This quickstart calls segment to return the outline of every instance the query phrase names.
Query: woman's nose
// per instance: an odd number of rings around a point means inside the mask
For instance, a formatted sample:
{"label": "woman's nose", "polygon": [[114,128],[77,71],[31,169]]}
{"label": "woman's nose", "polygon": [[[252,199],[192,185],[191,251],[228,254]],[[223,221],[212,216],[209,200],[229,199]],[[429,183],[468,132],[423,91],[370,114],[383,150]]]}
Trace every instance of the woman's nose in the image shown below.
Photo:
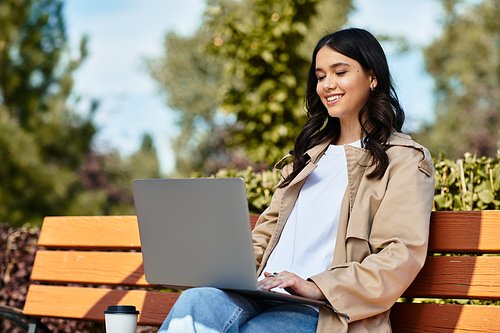
{"label": "woman's nose", "polygon": [[337,85],[335,79],[331,76],[327,76],[324,81],[323,84],[323,88],[326,90],[331,90],[335,89]]}

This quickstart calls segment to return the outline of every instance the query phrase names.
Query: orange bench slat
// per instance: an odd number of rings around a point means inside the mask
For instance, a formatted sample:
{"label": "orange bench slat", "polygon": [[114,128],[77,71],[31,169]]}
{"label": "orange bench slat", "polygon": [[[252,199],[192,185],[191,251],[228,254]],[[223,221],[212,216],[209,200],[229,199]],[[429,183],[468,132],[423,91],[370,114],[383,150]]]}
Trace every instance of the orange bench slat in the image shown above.
{"label": "orange bench slat", "polygon": [[[80,249],[91,248],[114,249],[141,249],[136,216],[86,216],[84,217],[46,217],[43,224],[39,244],[48,248],[65,248]],[[473,252],[500,253],[500,228],[497,227],[500,220],[500,211],[479,211],[465,212],[431,212],[431,229],[429,247],[429,252]],[[253,228],[259,215],[251,215],[250,219]]]}
{"label": "orange bench slat", "polygon": [[451,211],[447,212],[432,212],[429,243],[429,251],[438,253],[457,252],[467,252],[500,253],[500,223],[500,211]]}
{"label": "orange bench slat", "polygon": [[391,320],[392,328],[394,333],[420,333],[424,332],[443,333],[469,333],[473,332],[482,333],[487,333],[500,332],[499,317],[500,319],[500,306],[481,306],[469,305],[447,304],[428,304],[396,303],[391,311]]}
{"label": "orange bench slat", "polygon": [[500,257],[486,256],[442,256],[438,257],[428,257],[424,266],[412,284],[404,294],[405,297],[429,298],[463,298],[497,300],[500,299]]}
{"label": "orange bench slat", "polygon": [[[49,283],[49,282],[125,285],[150,286],[145,279],[141,253],[135,252],[128,252],[50,251],[38,250],[32,272],[32,280]],[[500,299],[500,257],[470,256],[451,257],[447,256],[440,257],[429,257],[424,267],[410,287],[405,293],[405,297],[450,298]]]}
{"label": "orange bench slat", "polygon": [[140,240],[136,216],[74,216],[70,217],[46,217],[43,222],[38,245],[50,248],[57,248],[80,249],[88,248],[95,249],[140,249]]}
{"label": "orange bench slat", "polygon": [[104,316],[103,311],[110,305],[135,305],[140,312],[138,323],[142,325],[161,325],[180,293],[154,292],[142,290],[116,290],[93,288],[36,285],[31,285],[27,297],[23,312],[27,315],[38,316],[42,317],[45,316],[65,318],[72,318],[96,321],[104,321]]}
{"label": "orange bench slat", "polygon": [[[58,217],[45,217],[39,239],[38,245],[51,249],[59,248],[62,249],[105,249],[140,250],[140,240],[137,220],[137,216],[73,216],[69,217],[62,216]],[[253,229],[257,220],[260,215],[250,215],[250,222]]]}
{"label": "orange bench slat", "polygon": [[31,277],[33,281],[48,282],[73,283],[125,285],[150,286],[145,279],[142,257],[141,252],[102,252],[80,251],[56,251],[38,250],[36,256]]}
{"label": "orange bench slat", "polygon": [[[109,304],[135,305],[141,313],[137,322],[142,325],[161,325],[166,316],[180,294],[173,293],[151,292],[139,290],[129,291],[71,287],[32,285],[25,306],[24,313],[28,315],[70,318],[98,321],[104,321],[103,312]],[[393,332],[492,332],[500,332],[498,321],[500,317],[500,307],[492,306],[459,305],[447,304],[421,304],[397,303],[391,311],[391,320],[393,327]]]}

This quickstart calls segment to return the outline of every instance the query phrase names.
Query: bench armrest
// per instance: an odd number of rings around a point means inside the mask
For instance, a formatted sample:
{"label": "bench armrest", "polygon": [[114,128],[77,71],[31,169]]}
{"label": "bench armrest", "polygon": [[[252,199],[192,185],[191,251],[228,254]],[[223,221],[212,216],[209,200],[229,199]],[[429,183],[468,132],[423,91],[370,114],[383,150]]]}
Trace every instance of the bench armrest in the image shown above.
{"label": "bench armrest", "polygon": [[0,316],[10,321],[17,326],[26,332],[31,333],[31,332],[35,333],[37,332],[52,333],[45,324],[41,323],[39,318],[33,318],[26,315],[21,311],[23,310],[13,307],[0,305]]}

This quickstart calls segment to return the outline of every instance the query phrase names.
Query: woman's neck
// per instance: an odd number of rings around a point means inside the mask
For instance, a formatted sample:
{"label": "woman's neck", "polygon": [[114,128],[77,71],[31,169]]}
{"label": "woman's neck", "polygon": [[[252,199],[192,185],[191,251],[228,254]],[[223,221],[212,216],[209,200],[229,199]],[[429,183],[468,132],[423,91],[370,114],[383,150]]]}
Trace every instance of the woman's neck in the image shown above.
{"label": "woman's neck", "polygon": [[340,134],[338,138],[335,143],[336,145],[340,145],[349,144],[357,141],[360,140],[361,134],[361,127],[358,120],[356,118],[356,122],[352,121],[348,123],[342,123],[342,120],[341,123],[341,129]]}

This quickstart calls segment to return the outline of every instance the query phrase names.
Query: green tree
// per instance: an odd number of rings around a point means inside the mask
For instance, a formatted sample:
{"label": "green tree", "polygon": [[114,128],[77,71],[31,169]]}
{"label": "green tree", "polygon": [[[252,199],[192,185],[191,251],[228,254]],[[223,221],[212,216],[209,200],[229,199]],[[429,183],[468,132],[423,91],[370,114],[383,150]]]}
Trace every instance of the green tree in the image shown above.
{"label": "green tree", "polygon": [[72,215],[135,214],[131,184],[134,178],[159,178],[159,163],[152,139],[148,134],[144,136],[141,149],[125,160],[115,151],[100,154],[92,148],[92,140],[96,130],[91,119],[99,103],[93,102],[87,117],[80,116],[73,111],[78,100],[72,92],[74,71],[78,69],[87,55],[86,38],[82,38],[79,57],[71,59],[68,52],[65,26],[62,11],[63,2],[58,0],[2,0],[0,4],[0,161],[0,223],[6,222],[14,226],[25,224],[40,225],[45,215]]}
{"label": "green tree", "polygon": [[71,93],[73,83],[72,74],[80,66],[86,55],[86,40],[82,39],[79,58],[63,60],[66,54],[66,38],[64,22],[61,12],[63,2],[54,0],[5,0],[0,3],[0,160],[0,221],[16,225],[25,223],[40,224],[44,215],[61,213],[71,205],[70,201],[78,201],[81,190],[77,172],[91,146],[91,142],[95,129],[90,118],[83,118],[76,115],[67,101]]}
{"label": "green tree", "polygon": [[[228,113],[235,115],[241,129],[227,140],[227,144],[234,146],[243,145],[251,161],[264,161],[271,164],[277,160],[293,147],[294,140],[306,120],[303,104],[305,93],[306,74],[310,63],[310,55],[313,45],[310,45],[308,55],[301,47],[309,34],[309,27],[315,23],[316,6],[317,0],[290,1],[274,0],[247,1],[235,8],[222,3],[218,10],[214,11],[208,16],[207,23],[214,31],[214,39],[207,45],[210,52],[224,59],[224,74],[227,79],[226,92],[221,107]],[[349,2],[335,2],[342,10],[329,17],[329,21],[344,24],[350,6]],[[334,6],[330,0],[329,6]]]}
{"label": "green tree", "polygon": [[[177,112],[178,118],[177,122],[180,132],[177,137],[173,139],[172,144],[176,160],[176,169],[178,174],[188,176],[191,171],[203,172],[208,170],[213,173],[219,168],[216,161],[223,159],[227,156],[222,148],[224,140],[225,128],[232,126],[222,117],[217,117],[218,109],[223,97],[223,91],[219,88],[225,83],[221,74],[222,68],[222,63],[220,59],[205,52],[204,43],[212,38],[209,29],[200,28],[193,36],[187,37],[180,36],[173,32],[168,33],[165,39],[165,47],[166,53],[158,59],[149,59],[148,64],[151,74],[167,97],[167,103],[169,107]],[[230,163],[226,158],[225,162]]]}
{"label": "green tree", "polygon": [[426,70],[435,78],[436,87],[435,122],[424,127],[417,135],[418,140],[428,147],[436,157],[442,151],[448,157],[454,159],[461,157],[466,152],[475,153],[479,156],[495,156],[498,147],[500,116],[500,22],[498,18],[500,14],[500,2],[496,0],[484,0],[480,2],[469,2],[454,0],[442,0],[446,13],[441,36],[425,49]]}
{"label": "green tree", "polygon": [[160,178],[160,166],[158,157],[157,153],[152,137],[148,134],[144,134],[142,143],[139,151],[135,152],[130,158],[130,167],[132,171],[132,176],[134,179],[138,178],[149,179],[156,178]]}
{"label": "green tree", "polygon": [[152,139],[149,134],[144,134],[140,149],[128,158],[122,158],[116,150],[100,154],[93,151],[88,154],[84,164],[80,169],[79,173],[81,182],[87,190],[82,193],[82,199],[78,202],[78,206],[73,206],[68,209],[67,215],[81,215],[81,211],[85,210],[92,215],[131,215],[135,214],[132,186],[133,179],[148,179],[160,177],[160,170],[158,156]]}
{"label": "green tree", "polygon": [[305,79],[311,53],[315,43],[327,30],[336,30],[346,23],[348,15],[353,8],[350,0],[325,1],[311,0],[293,1],[209,0],[202,25],[193,36],[182,37],[172,33],[168,33],[165,41],[165,54],[162,58],[148,61],[150,72],[166,95],[168,104],[179,116],[180,135],[175,139],[176,169],[182,174],[188,174],[192,171],[208,174],[216,172],[220,167],[244,168],[249,164],[261,163],[260,167],[271,164],[292,148],[295,137],[307,118],[302,107],[305,90]]}

